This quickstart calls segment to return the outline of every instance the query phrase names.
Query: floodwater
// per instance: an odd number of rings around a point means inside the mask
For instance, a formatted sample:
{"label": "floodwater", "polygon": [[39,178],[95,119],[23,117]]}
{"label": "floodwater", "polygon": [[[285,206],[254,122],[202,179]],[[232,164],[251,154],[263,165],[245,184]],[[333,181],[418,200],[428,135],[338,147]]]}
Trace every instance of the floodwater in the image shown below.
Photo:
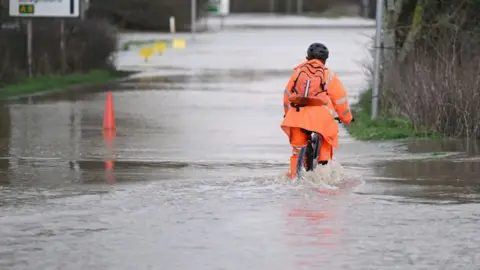
{"label": "floodwater", "polygon": [[312,185],[288,185],[279,177],[287,170],[290,147],[279,126],[282,119],[282,92],[292,69],[302,58],[308,44],[321,38],[332,50],[329,65],[343,80],[353,103],[367,83],[361,66],[369,61],[368,48],[374,29],[277,29],[227,29],[221,32],[201,34],[183,50],[171,50],[144,63],[136,51],[121,52],[117,57],[119,67],[139,71],[134,80],[107,86],[103,90],[113,90],[117,130],[115,134],[103,134],[102,126],[105,92],[94,90],[26,99],[0,106],[0,269],[196,269],[475,269],[480,267],[479,203],[480,199],[480,162],[479,145],[472,142],[448,141],[358,142],[349,137],[343,128],[336,157],[344,176],[361,185],[333,195],[321,192]]}

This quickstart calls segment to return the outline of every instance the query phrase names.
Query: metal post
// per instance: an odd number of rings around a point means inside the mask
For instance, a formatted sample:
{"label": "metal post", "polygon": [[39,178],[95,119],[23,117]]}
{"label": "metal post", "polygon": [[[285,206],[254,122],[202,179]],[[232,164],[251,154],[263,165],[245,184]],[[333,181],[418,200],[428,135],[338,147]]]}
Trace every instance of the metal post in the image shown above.
{"label": "metal post", "polygon": [[373,119],[377,117],[378,111],[378,100],[380,80],[380,61],[381,53],[380,55],[381,49],[381,33],[383,26],[382,27],[383,19],[383,0],[377,0],[376,13],[376,26],[375,47],[374,70],[373,86],[372,93],[372,105],[371,118]]}
{"label": "metal post", "polygon": [[86,13],[89,8],[90,4],[90,0],[80,0],[80,19],[83,20],[86,18]]}
{"label": "metal post", "polygon": [[277,0],[270,0],[269,5],[270,9],[270,13],[273,14],[275,13],[276,1]]}
{"label": "metal post", "polygon": [[32,44],[33,34],[32,23],[32,19],[27,19],[27,61],[28,71],[28,75],[30,78],[33,77],[32,65],[33,60],[32,59]]}
{"label": "metal post", "polygon": [[300,15],[303,13],[303,0],[297,0],[297,14]]}
{"label": "metal post", "polygon": [[84,20],[85,7],[85,3],[86,4],[84,0],[80,0],[79,5],[80,9],[80,13],[79,16],[81,20]]}
{"label": "metal post", "polygon": [[367,0],[363,0],[363,6],[362,4],[363,8],[362,13],[364,18],[368,18],[369,10],[369,2],[371,1]]}
{"label": "metal post", "polygon": [[61,63],[61,70],[62,74],[66,74],[67,68],[67,61],[65,41],[65,21],[66,20],[62,19],[60,21],[60,43]]}
{"label": "metal post", "polygon": [[297,11],[298,15],[301,15],[303,12],[303,0],[297,0]]}
{"label": "metal post", "polygon": [[196,26],[196,15],[197,5],[196,1],[198,0],[191,0],[191,29],[192,39],[195,40]]}

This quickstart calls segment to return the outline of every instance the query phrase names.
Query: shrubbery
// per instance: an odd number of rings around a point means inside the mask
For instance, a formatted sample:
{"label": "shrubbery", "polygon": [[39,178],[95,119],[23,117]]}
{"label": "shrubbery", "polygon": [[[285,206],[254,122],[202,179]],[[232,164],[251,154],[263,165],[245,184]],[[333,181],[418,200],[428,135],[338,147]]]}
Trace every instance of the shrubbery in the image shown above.
{"label": "shrubbery", "polygon": [[[110,68],[110,55],[116,50],[117,42],[116,33],[115,29],[105,22],[97,20],[65,20],[66,73],[84,72],[93,69],[101,69]],[[58,74],[62,71],[60,45],[60,20],[52,19],[35,19],[33,23],[33,56],[32,63],[34,75],[43,75]],[[2,85],[22,80],[28,76],[26,45],[26,25],[20,25],[20,27],[12,29],[4,29],[0,30],[0,81]]]}
{"label": "shrubbery", "polygon": [[477,47],[480,40],[480,36],[465,32],[458,32],[451,30],[445,30],[439,37],[440,42],[430,43],[419,44],[405,63],[392,70],[383,101],[390,112],[408,118],[414,126],[437,132],[454,137],[465,137],[480,138],[480,52]]}
{"label": "shrubbery", "polygon": [[[94,69],[108,69],[112,67],[110,61],[112,53],[116,50],[117,44],[116,29],[105,20],[91,19],[84,20],[76,19],[66,19],[65,23],[66,73],[75,73],[88,71]],[[23,80],[28,76],[27,55],[26,49],[27,45],[26,25],[21,18],[10,18],[8,12],[8,0],[0,0],[0,37],[0,86]],[[33,23],[32,70],[34,76],[45,75],[59,75],[62,70],[60,43],[60,19],[40,19],[34,18]]]}
{"label": "shrubbery", "polygon": [[[112,67],[110,61],[110,56],[117,48],[116,28],[142,30],[169,31],[169,16],[176,16],[177,30],[188,29],[190,25],[190,0],[153,1],[149,0],[127,1],[98,0],[90,2],[90,7],[86,14],[87,19],[83,20],[77,19],[65,19],[66,63],[66,73],[72,73],[83,72],[94,69],[103,69]],[[26,45],[26,26],[23,21],[8,17],[8,0],[0,0],[0,24],[7,25],[17,25],[18,27],[0,28],[0,86],[23,80],[28,76]],[[60,74],[62,70],[62,57],[60,47],[60,19],[33,19],[33,72],[35,76],[42,75]],[[205,8],[206,0],[197,0],[198,15],[202,15],[200,10]]]}
{"label": "shrubbery", "polygon": [[[476,0],[455,1],[417,0],[405,1],[395,31],[396,35],[395,44],[399,45],[406,44],[409,36],[414,37],[411,48],[405,57],[400,57],[393,60],[389,70],[383,70],[384,79],[381,91],[382,116],[392,116],[406,119],[412,123],[414,129],[443,134],[452,137],[459,137],[480,138],[480,52],[478,48],[480,43],[480,20],[477,15],[480,10],[480,1]],[[395,51],[396,57],[401,54]]]}
{"label": "shrubbery", "polygon": [[[169,20],[170,16],[174,16],[176,20],[176,31],[182,31],[189,30],[191,23],[191,0],[96,0],[90,2],[90,7],[87,13],[88,17],[105,19],[123,29],[158,31],[169,31]],[[197,11],[197,18],[203,17],[206,8],[207,0],[196,0]]]}

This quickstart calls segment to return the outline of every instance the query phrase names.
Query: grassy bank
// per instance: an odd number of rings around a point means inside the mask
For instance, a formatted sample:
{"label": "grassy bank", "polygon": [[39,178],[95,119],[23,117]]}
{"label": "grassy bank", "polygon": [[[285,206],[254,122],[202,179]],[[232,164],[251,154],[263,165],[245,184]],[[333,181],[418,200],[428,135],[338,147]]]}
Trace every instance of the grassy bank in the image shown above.
{"label": "grassy bank", "polygon": [[79,85],[89,85],[105,83],[109,82],[126,75],[126,74],[122,72],[101,70],[93,70],[89,72],[78,74],[70,74],[63,76],[58,75],[50,76],[44,76],[36,77],[14,84],[4,86],[0,88],[0,100],[4,100],[9,98],[58,90],[65,89],[72,86]]}
{"label": "grassy bank", "polygon": [[408,119],[400,117],[390,116],[382,113],[374,120],[371,119],[371,99],[372,91],[368,90],[361,94],[358,103],[352,106],[352,111],[356,120],[347,127],[348,133],[355,138],[361,140],[388,140],[410,138],[414,137],[419,138],[436,138],[440,137],[437,133],[429,132],[423,129],[415,128]]}

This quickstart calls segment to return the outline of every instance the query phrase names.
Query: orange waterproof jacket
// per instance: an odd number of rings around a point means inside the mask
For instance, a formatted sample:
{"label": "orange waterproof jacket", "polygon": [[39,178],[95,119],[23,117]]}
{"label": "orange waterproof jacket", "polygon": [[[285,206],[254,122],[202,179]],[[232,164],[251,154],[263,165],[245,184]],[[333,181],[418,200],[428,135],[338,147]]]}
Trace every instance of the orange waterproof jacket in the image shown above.
{"label": "orange waterproof jacket", "polygon": [[294,82],[298,75],[299,69],[303,64],[308,63],[325,66],[318,60],[310,60],[301,64],[294,68],[294,72],[290,78],[283,95],[285,117],[281,125],[282,130],[290,137],[290,128],[295,127],[301,128],[321,134],[328,143],[334,147],[338,147],[338,124],[334,118],[336,112],[341,121],[348,124],[352,121],[352,116],[349,105],[346,91],[343,85],[334,72],[325,67],[325,89],[330,99],[327,105],[319,106],[308,106],[300,108],[298,112],[295,108],[290,106],[289,97],[292,92]]}

